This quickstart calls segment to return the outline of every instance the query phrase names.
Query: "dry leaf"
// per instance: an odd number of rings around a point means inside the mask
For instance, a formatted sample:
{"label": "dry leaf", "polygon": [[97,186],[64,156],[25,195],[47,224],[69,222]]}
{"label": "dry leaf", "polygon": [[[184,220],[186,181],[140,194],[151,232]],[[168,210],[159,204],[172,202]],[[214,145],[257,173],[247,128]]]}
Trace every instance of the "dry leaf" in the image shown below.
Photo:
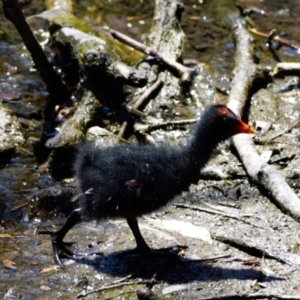
{"label": "dry leaf", "polygon": [[16,263],[8,259],[6,259],[2,261],[3,264],[6,268],[11,269],[17,269],[16,264]]}
{"label": "dry leaf", "polygon": [[54,271],[59,269],[59,266],[57,265],[53,265],[55,266],[52,266],[45,268],[41,270],[41,273],[46,273]]}
{"label": "dry leaf", "polygon": [[[48,267],[41,270],[41,273],[46,273],[54,271],[61,270],[61,269],[58,265],[54,265],[49,267]],[[65,267],[66,266],[70,265],[74,263],[75,263],[75,261],[71,259],[70,259],[64,262]]]}

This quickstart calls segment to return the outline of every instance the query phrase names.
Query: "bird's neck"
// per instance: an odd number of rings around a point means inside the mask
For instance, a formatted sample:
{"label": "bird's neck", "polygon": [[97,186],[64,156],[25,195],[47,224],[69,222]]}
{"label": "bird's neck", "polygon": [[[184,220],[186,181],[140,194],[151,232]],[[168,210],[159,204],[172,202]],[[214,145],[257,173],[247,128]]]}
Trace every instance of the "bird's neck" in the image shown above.
{"label": "bird's neck", "polygon": [[196,170],[200,171],[207,163],[212,155],[214,150],[220,142],[218,138],[216,137],[216,133],[212,131],[208,125],[201,122],[197,127],[195,131],[192,139],[188,145],[186,149],[188,157],[189,157],[190,167]]}

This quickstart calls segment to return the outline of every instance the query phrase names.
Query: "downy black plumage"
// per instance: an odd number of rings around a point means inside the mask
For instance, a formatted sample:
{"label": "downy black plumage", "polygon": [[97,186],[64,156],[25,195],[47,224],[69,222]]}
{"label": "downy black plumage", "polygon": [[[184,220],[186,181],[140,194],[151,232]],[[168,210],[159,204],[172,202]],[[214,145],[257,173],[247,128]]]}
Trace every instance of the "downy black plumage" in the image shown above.
{"label": "downy black plumage", "polygon": [[118,217],[125,218],[134,235],[137,245],[136,250],[141,253],[148,253],[150,249],[144,240],[140,232],[137,221],[137,216],[157,210],[183,191],[188,190],[190,184],[198,182],[201,170],[207,163],[217,145],[233,135],[239,133],[254,133],[253,129],[244,123],[229,109],[225,105],[218,104],[210,106],[206,109],[196,127],[191,140],[185,147],[173,147],[166,145],[157,147],[137,145],[122,145],[106,148],[100,148],[88,143],[80,147],[76,162],[76,174],[80,195],[79,208],[73,211],[62,228],[56,231],[41,231],[40,233],[52,235],[52,244],[56,263],[63,267],[58,252],[60,250],[71,256],[75,254],[68,249],[63,241],[65,235],[78,221],[98,220],[108,217]]}

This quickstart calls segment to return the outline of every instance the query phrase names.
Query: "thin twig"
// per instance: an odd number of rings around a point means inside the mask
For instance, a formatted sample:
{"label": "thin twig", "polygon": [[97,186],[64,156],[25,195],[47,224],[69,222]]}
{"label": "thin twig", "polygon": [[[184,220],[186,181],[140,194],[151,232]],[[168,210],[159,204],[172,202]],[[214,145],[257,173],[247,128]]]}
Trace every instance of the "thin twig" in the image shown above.
{"label": "thin twig", "polygon": [[163,122],[155,124],[139,124],[136,126],[139,131],[146,133],[160,129],[166,128],[170,126],[182,126],[187,125],[194,124],[199,120],[197,119],[189,119],[185,120],[176,120]]}
{"label": "thin twig", "polygon": [[293,129],[299,126],[300,126],[300,120],[298,120],[298,121],[287,129],[282,132],[271,138],[271,142],[272,141],[285,134],[288,133]]}
{"label": "thin twig", "polygon": [[275,67],[271,73],[272,76],[278,76],[276,77],[283,76],[299,76],[300,72],[300,63],[292,62],[278,62]]}
{"label": "thin twig", "polygon": [[[287,46],[293,49],[298,51],[300,50],[300,46],[297,45],[292,43],[286,39],[284,39],[278,36],[279,35],[272,34],[272,40],[277,42],[282,45]],[[270,33],[266,33],[259,31],[258,30],[253,28],[249,28],[249,30],[250,32],[259,36],[264,37],[268,39],[270,38]]]}
{"label": "thin twig", "polygon": [[261,293],[236,293],[210,296],[204,297],[197,297],[198,300],[222,300],[243,299],[250,299],[248,300],[255,299],[267,299],[288,300],[300,300],[300,296],[296,295],[284,295],[272,293],[263,293],[259,292]]}
{"label": "thin twig", "polygon": [[12,212],[25,207],[30,203],[27,202],[22,204],[21,204],[14,207],[9,211]]}
{"label": "thin twig", "polygon": [[[128,112],[133,113],[136,115],[139,114],[144,114],[141,112],[152,98],[159,92],[163,85],[163,81],[162,79],[158,79],[150,88],[146,90],[136,103],[131,108],[128,104],[127,110],[128,108]],[[119,132],[118,137],[123,138],[127,129],[128,125],[128,121],[124,121]]]}
{"label": "thin twig", "polygon": [[194,69],[188,68],[174,60],[149,47],[148,47],[141,43],[136,41],[133,39],[119,32],[114,30],[110,30],[111,34],[114,38],[139,51],[147,55],[149,55],[158,58],[171,68],[177,72],[180,76],[183,82],[184,81],[191,81],[192,79],[192,74],[194,71]]}
{"label": "thin twig", "polygon": [[266,44],[267,44],[269,50],[273,56],[276,61],[279,62],[281,61],[273,46],[273,40],[276,35],[276,30],[274,29],[272,29],[269,34],[267,38]]}
{"label": "thin twig", "polygon": [[125,134],[126,131],[128,127],[128,123],[127,121],[123,121],[122,125],[118,134],[119,139],[120,138],[124,138]]}
{"label": "thin twig", "polygon": [[293,266],[299,266],[299,262],[295,261],[295,262],[291,261],[287,256],[289,256],[284,254],[279,253],[279,254],[274,253],[267,248],[268,247],[264,247],[258,242],[256,242],[252,239],[248,238],[244,238],[242,239],[230,236],[219,235],[217,234],[212,234],[213,238],[214,239],[218,241],[222,242],[238,249],[245,252],[258,257],[262,257],[265,253],[266,257],[268,257],[276,260],[282,263],[284,263]]}
{"label": "thin twig", "polygon": [[150,88],[148,88],[136,102],[132,107],[132,109],[134,109],[142,111],[146,106],[153,96],[153,94],[157,94],[161,89],[163,85],[163,81],[160,77]]}
{"label": "thin twig", "polygon": [[129,279],[132,279],[133,278],[133,274],[130,274],[120,279],[113,281],[112,284],[115,284],[123,282]]}
{"label": "thin twig", "polygon": [[202,262],[215,261],[220,259],[232,257],[230,256],[232,255],[228,254],[226,255],[219,255],[211,257],[204,258],[198,259],[192,259],[193,262]]}
{"label": "thin twig", "polygon": [[256,14],[260,15],[267,16],[267,12],[259,8],[253,6],[249,6],[245,8],[239,4],[236,4],[236,6],[239,10],[241,15],[244,16],[250,16],[252,14]]}
{"label": "thin twig", "polygon": [[79,299],[98,292],[103,291],[110,289],[126,286],[130,285],[134,285],[147,284],[152,283],[153,280],[151,278],[150,280],[146,280],[131,282],[121,282],[109,285],[104,285],[99,288],[93,290],[88,292],[79,294],[77,297],[77,299]]}
{"label": "thin twig", "polygon": [[262,227],[259,226],[249,221],[243,219],[243,217],[248,217],[248,215],[237,216],[235,215],[229,214],[224,212],[198,206],[185,204],[181,203],[174,203],[173,205],[177,207],[183,208],[187,208],[193,210],[201,211],[213,214],[215,214],[238,220],[243,222],[247,224],[261,229]]}

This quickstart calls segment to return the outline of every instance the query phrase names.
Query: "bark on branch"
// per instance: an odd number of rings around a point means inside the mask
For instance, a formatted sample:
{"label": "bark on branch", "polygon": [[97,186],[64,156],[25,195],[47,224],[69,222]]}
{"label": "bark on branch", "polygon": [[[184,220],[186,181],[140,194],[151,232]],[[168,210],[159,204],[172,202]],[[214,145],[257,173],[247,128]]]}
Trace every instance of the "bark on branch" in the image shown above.
{"label": "bark on branch", "polygon": [[18,0],[2,0],[3,6],[3,12],[5,17],[12,22],[22,38],[25,45],[27,49],[30,53],[38,71],[39,71],[41,77],[47,86],[47,90],[54,99],[61,99],[68,98],[69,94],[66,87],[62,82],[58,74],[54,70],[48,60],[42,48],[38,42],[25,18],[24,14],[21,8],[21,5]]}
{"label": "bark on branch", "polygon": [[[243,134],[233,137],[233,143],[242,161],[247,173],[253,182],[269,197],[273,200],[280,209],[288,214],[298,221],[300,221],[300,200],[278,172],[274,166],[264,164],[261,160],[259,155],[255,149],[251,136]],[[254,48],[252,38],[245,26],[244,19],[233,15],[229,21],[233,29],[236,41],[236,57],[233,82],[228,105],[232,110],[238,114],[243,114],[243,110],[256,87],[254,86],[259,83],[262,84],[263,76],[263,74],[259,67],[254,61]]]}

